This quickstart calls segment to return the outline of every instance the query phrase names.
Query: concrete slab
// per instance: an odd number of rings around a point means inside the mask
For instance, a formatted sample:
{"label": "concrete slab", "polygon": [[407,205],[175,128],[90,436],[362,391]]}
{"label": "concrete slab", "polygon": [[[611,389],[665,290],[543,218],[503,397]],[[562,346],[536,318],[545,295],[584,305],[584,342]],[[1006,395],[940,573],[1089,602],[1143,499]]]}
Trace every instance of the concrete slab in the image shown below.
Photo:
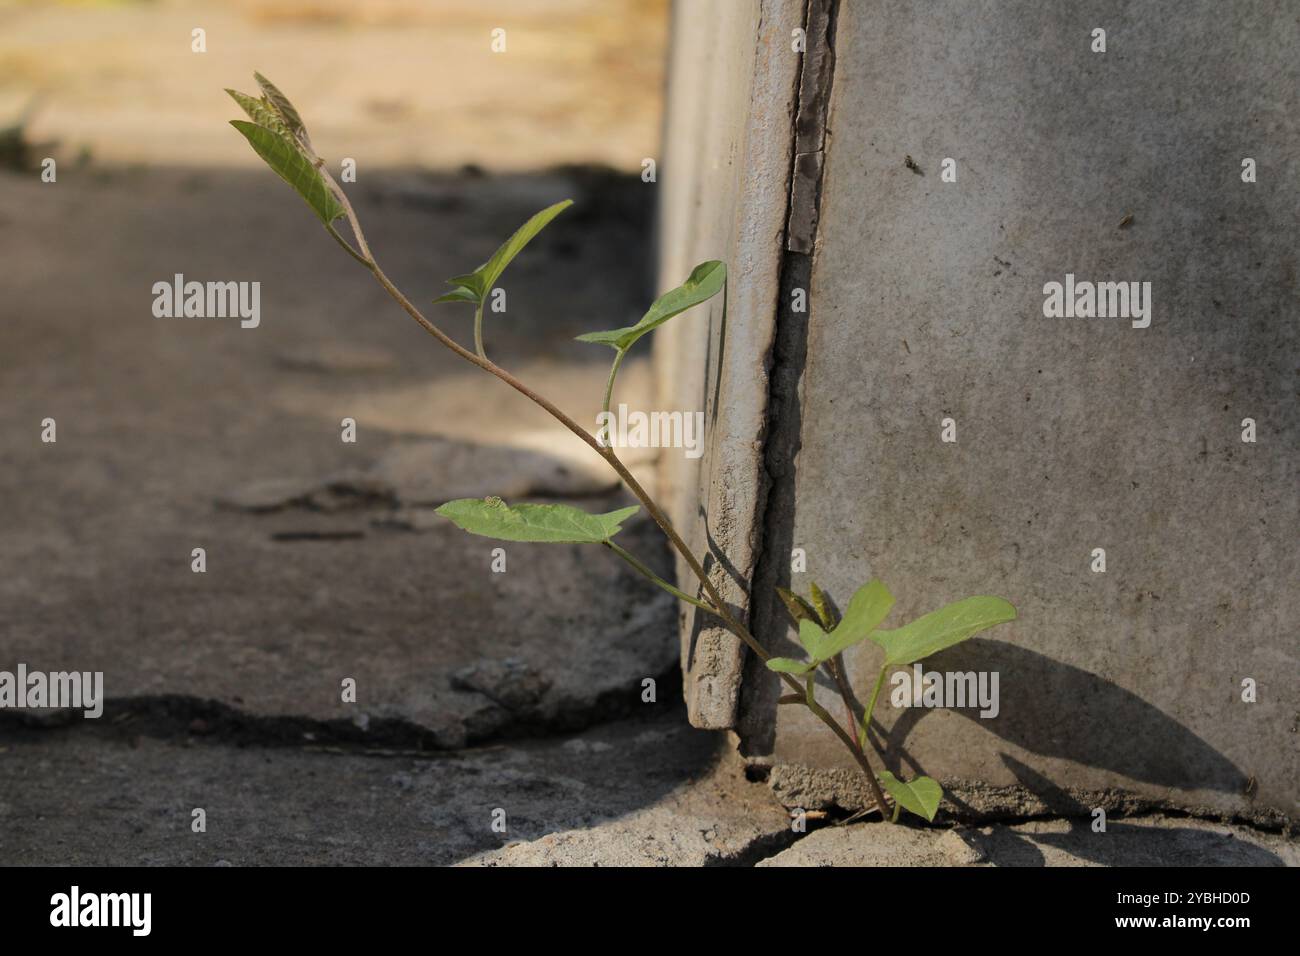
{"label": "concrete slab", "polygon": [[[724,563],[734,550],[741,580],[760,591],[748,607],[757,636],[778,654],[796,651],[793,634],[768,585],[816,581],[842,603],[873,575],[898,596],[891,626],[973,593],[1001,594],[1019,607],[1020,620],[927,662],[935,670],[1000,674],[1000,715],[978,720],[973,710],[880,709],[892,771],[938,776],[971,818],[1040,803],[1058,814],[1125,801],[1278,822],[1300,807],[1300,666],[1294,635],[1300,615],[1300,498],[1295,493],[1297,437],[1294,225],[1300,208],[1300,134],[1291,108],[1300,23],[1276,6],[1193,3],[832,3],[807,7],[834,10],[834,61],[818,209],[791,209],[791,228],[816,226],[815,242],[789,245],[788,287],[730,321],[726,344],[702,383],[678,381],[676,397],[715,392],[726,368],[752,361],[766,429],[749,430],[753,407],[741,404],[734,417],[765,444],[763,469],[725,468],[726,496],[755,507],[716,536],[707,511],[689,518]],[[822,801],[853,800],[840,779],[852,759],[804,708],[775,706],[780,684],[755,660],[738,681],[728,659],[727,680],[700,681],[692,714],[729,715],[754,760],[821,774],[805,788]],[[748,222],[765,222],[785,196],[746,181],[721,194],[703,169],[666,196],[668,221],[722,222],[722,247],[749,235],[729,217],[744,202]],[[1152,320],[1045,317],[1045,284],[1067,279],[1151,283]],[[866,644],[847,661],[860,698],[868,697],[880,653]],[[748,456],[724,402],[713,437]],[[756,179],[772,170],[737,137],[734,161]],[[718,103],[758,88],[758,67],[713,96]],[[688,657],[702,644],[688,620],[682,647]],[[685,60],[698,79],[713,77],[712,63]],[[1244,158],[1257,162],[1257,182],[1242,182]],[[758,333],[775,343],[765,356],[750,348]],[[1107,30],[1106,52],[1093,52],[1093,29]],[[793,548],[806,556],[806,571],[789,569]],[[768,90],[767,108],[786,108],[784,94]],[[812,194],[797,168],[796,203]],[[1242,442],[1246,418],[1256,423],[1256,441]],[[1105,572],[1093,571],[1097,548],[1106,550]],[[787,296],[808,292],[806,313]],[[797,259],[811,247],[810,273]]]}
{"label": "concrete slab", "polygon": [[[754,809],[756,799],[735,800],[743,786],[763,797],[761,784],[747,784],[733,772],[714,778],[720,737],[686,727],[678,704],[666,704],[652,716],[606,725],[575,737],[533,741],[442,755],[370,754],[351,749],[328,752],[300,738],[300,746],[236,746],[216,738],[167,734],[147,716],[101,728],[82,723],[65,731],[16,731],[10,721],[0,728],[0,856],[7,865],[445,865],[553,834],[654,817],[689,803],[692,816],[672,817],[685,850],[665,841],[666,862],[694,862],[740,852],[766,819],[784,820],[784,813],[768,804],[766,816]],[[709,793],[732,788],[709,804],[682,795],[692,781],[711,781]],[[623,847],[624,854],[651,853],[650,833]],[[206,810],[206,833],[191,832],[194,808]],[[505,833],[492,830],[493,810],[505,810]],[[703,853],[694,848],[710,831],[714,835]]]}
{"label": "concrete slab", "polygon": [[[664,455],[660,470],[666,507],[726,601],[741,606],[761,548],[751,518],[761,505],[768,362],[775,326],[772,304],[777,296],[800,59],[793,47],[794,33],[803,24],[803,0],[748,0],[716,7],[703,19],[681,4],[674,17],[665,135],[665,173],[660,200],[660,286],[667,289],[681,282],[695,264],[708,258],[727,261],[730,276],[725,296],[655,332],[655,349],[659,407],[704,411],[707,424],[705,454],[695,461]],[[740,690],[743,645],[714,621],[689,609],[683,612],[682,665],[691,720],[701,728],[733,727]],[[678,578],[686,580],[690,569],[678,559]]]}
{"label": "concrete slab", "polygon": [[819,829],[782,852],[756,864],[760,866],[1154,866],[1185,867],[1244,866],[1300,866],[1300,844],[1279,834],[1179,817],[1152,816],[1127,821],[1109,820],[1105,833],[1093,833],[1088,821],[1050,820],[976,828],[928,829],[876,823]]}
{"label": "concrete slab", "polygon": [[[460,865],[471,866],[749,866],[793,843],[797,836],[791,829],[791,819],[761,784],[747,782],[734,749],[724,746],[724,752],[709,770],[651,803],[619,816],[578,829],[565,830],[476,855]],[[575,739],[565,746],[588,747],[582,739]]]}
{"label": "concrete slab", "polygon": [[[578,734],[452,751],[421,751],[387,741],[353,741],[286,722],[234,720],[210,713],[190,720],[182,704],[113,704],[101,722],[73,721],[63,727],[26,727],[8,713],[0,724],[0,856],[9,865],[171,865],[202,866],[313,865],[630,866],[1300,865],[1298,843],[1280,834],[1180,817],[1111,818],[1105,835],[1091,832],[1088,818],[953,828],[920,828],[869,823],[835,827],[811,812],[808,833],[799,835],[765,783],[748,783],[731,740],[689,727],[679,698]],[[195,808],[204,809],[206,831],[192,831]],[[494,811],[504,811],[505,830],[493,830]]]}
{"label": "concrete slab", "polygon": [[[434,745],[455,747],[493,735],[571,726],[640,704],[641,681],[670,673],[676,656],[673,602],[598,547],[506,545],[506,573],[491,571],[493,541],[464,534],[420,507],[461,494],[582,494],[581,506],[604,510],[626,503],[594,469],[598,457],[505,386],[442,351],[315,227],[295,196],[266,172],[96,170],[51,186],[5,173],[6,222],[24,234],[0,313],[0,356],[5,384],[0,430],[6,461],[0,485],[0,669],[103,670],[109,698],[182,697],[224,705],[247,715],[357,724],[404,723]],[[512,267],[510,310],[488,322],[489,353],[595,427],[607,359],[571,337],[593,327],[589,315],[639,315],[649,291],[639,272],[647,222],[640,182],[581,172],[503,179],[468,178],[458,211],[435,210],[400,198],[435,177],[373,172],[356,196],[377,254],[416,301],[429,302],[444,277],[463,270],[545,202],[573,194],[575,222],[560,217]],[[240,277],[262,282],[262,324],[243,330],[237,320],[154,318],[150,286],[177,271],[199,280]],[[518,710],[451,680],[464,667],[516,658],[545,677],[546,692]],[[657,531],[643,521],[628,527],[626,545],[664,573],[669,567]],[[469,331],[469,312],[439,305],[438,319],[463,338]],[[632,402],[649,381],[644,366],[632,366],[620,387]],[[283,356],[311,345],[314,365],[286,367]],[[91,208],[113,229],[79,228],[83,210]],[[357,443],[340,441],[342,418],[357,420]],[[41,443],[41,421],[57,421],[57,443]],[[343,679],[357,681],[357,703],[341,702]],[[193,548],[206,550],[206,573],[191,571]],[[356,346],[358,362],[338,358]]]}
{"label": "concrete slab", "polygon": [[[1000,787],[1125,790],[1173,805],[1249,815],[1294,814],[1300,795],[1300,665],[1293,631],[1300,616],[1300,502],[1294,480],[1300,422],[1292,386],[1297,357],[1294,232],[1300,130],[1285,107],[1298,23],[1273,9],[1204,3],[1089,6],[841,4],[826,176],[812,286],[792,540],[808,551],[808,574],[842,601],[870,576],[882,576],[900,600],[890,621],[905,621],[966,594],[998,593],[1019,607],[1020,620],[927,662],[935,670],[1000,672],[1001,714],[881,708],[889,744],[905,768]],[[1070,273],[1092,280],[1149,280],[1155,308],[1149,329],[1127,320],[1045,318],[1043,285]],[[776,718],[776,759],[848,767],[849,759],[800,708],[782,708]],[[859,693],[870,687],[879,652],[866,645],[849,661]],[[1254,155],[1270,171],[1255,184],[1241,182],[1241,157]],[[1091,52],[1090,30],[1108,27],[1108,52]],[[1261,423],[1257,444],[1241,442],[1244,417]],[[943,158],[957,159],[957,182],[940,181]],[[957,442],[940,441],[943,419],[955,421]],[[1258,702],[1242,701],[1245,678],[1258,683]],[[1106,572],[1093,572],[1093,548],[1106,549]],[[904,167],[911,154],[925,175]]]}

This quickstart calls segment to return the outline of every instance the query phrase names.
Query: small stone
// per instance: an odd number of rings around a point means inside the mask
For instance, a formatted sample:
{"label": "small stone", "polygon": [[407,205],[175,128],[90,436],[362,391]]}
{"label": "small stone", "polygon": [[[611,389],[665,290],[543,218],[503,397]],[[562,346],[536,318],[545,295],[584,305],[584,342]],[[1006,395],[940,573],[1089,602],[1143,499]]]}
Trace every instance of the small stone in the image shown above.
{"label": "small stone", "polygon": [[501,706],[512,711],[525,710],[537,706],[551,686],[551,680],[516,657],[502,660],[480,660],[457,671],[452,675],[451,684],[456,689],[482,693]]}
{"label": "small stone", "polygon": [[977,844],[973,843],[969,831],[963,828],[958,828],[945,831],[936,843],[950,865],[959,866],[971,865],[982,862],[986,859],[986,854]]}

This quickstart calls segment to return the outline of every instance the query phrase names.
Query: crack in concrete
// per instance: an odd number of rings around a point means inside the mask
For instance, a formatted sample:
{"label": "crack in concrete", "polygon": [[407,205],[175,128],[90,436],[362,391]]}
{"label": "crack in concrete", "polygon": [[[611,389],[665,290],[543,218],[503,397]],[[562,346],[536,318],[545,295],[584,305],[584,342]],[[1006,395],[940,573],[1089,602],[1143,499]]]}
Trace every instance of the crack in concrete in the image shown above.
{"label": "crack in concrete", "polygon": [[[0,736],[13,737],[61,732],[94,734],[108,740],[129,741],[145,736],[158,739],[198,739],[209,743],[245,747],[288,747],[343,754],[434,758],[483,750],[488,746],[551,736],[563,736],[636,715],[640,706],[641,683],[639,678],[634,683],[608,690],[580,707],[563,708],[546,719],[538,719],[523,710],[489,733],[469,735],[465,746],[445,747],[435,731],[407,718],[370,716],[363,725],[346,718],[329,720],[291,715],[254,714],[218,700],[183,694],[145,695],[105,700],[102,718],[87,721],[79,710],[69,709],[39,713],[0,711]],[[655,678],[661,701],[674,701],[680,698],[680,672],[675,666]]]}
{"label": "crack in concrete", "polygon": [[[822,153],[825,145],[826,119],[834,70],[834,35],[839,0],[808,0],[805,15],[806,47],[800,80],[794,124],[796,141],[789,176],[789,207],[772,348],[767,358],[769,390],[766,433],[759,438],[763,449],[754,547],[758,556],[750,586],[750,626],[758,640],[785,632],[784,611],[775,588],[789,583],[789,561],[793,540],[796,482],[795,460],[801,444],[802,414],[800,385],[807,358],[808,312],[813,249],[821,193]],[[780,684],[758,659],[749,654],[743,666],[737,727],[743,755],[771,754],[775,732],[775,699]],[[792,307],[794,290],[803,290],[806,310],[797,313]]]}
{"label": "crack in concrete", "polygon": [[[706,866],[754,866],[778,856],[813,834],[822,830],[887,825],[884,821],[856,819],[857,814],[835,808],[826,812],[826,819],[815,824],[811,823],[805,832],[788,831],[758,836],[739,852],[707,862]],[[1132,812],[1108,813],[1107,824],[1148,821],[1189,820],[1231,827],[1257,834],[1279,835],[1293,840],[1298,833],[1286,822],[1270,823],[1237,815],[1228,815],[1206,811],[1199,812],[1152,803]],[[946,832],[960,833],[979,830],[985,827],[1007,829],[1030,823],[1065,823],[1091,827],[1091,815],[1049,813],[989,816],[976,820],[951,819],[927,825],[906,821],[894,825],[931,833],[937,837]]]}
{"label": "crack in concrete", "polygon": [[[1091,825],[1093,808],[1104,808],[1107,822],[1158,817],[1186,819],[1243,827],[1260,833],[1289,834],[1296,832],[1294,822],[1279,814],[1258,814],[1253,816],[1237,813],[1226,813],[1203,806],[1188,806],[1142,797],[1128,792],[1100,791],[1071,791],[1080,806],[1078,810],[1045,809],[1041,811],[1018,812],[998,809],[980,810],[965,806],[955,811],[943,809],[940,821],[922,829],[967,829],[988,826],[1014,826],[1032,822],[1083,821]],[[836,804],[822,808],[835,826],[857,825],[864,811],[845,808]],[[1012,792],[1032,797],[1037,795],[1022,788],[1006,788]],[[774,792],[773,799],[790,809],[790,802]],[[866,819],[859,822],[864,824],[881,822]],[[902,825],[919,826],[908,821]]]}
{"label": "crack in concrete", "polygon": [[777,832],[757,835],[738,851],[711,856],[703,863],[704,867],[726,867],[739,868],[754,867],[762,861],[774,857],[787,850],[811,832],[799,833],[790,828]]}

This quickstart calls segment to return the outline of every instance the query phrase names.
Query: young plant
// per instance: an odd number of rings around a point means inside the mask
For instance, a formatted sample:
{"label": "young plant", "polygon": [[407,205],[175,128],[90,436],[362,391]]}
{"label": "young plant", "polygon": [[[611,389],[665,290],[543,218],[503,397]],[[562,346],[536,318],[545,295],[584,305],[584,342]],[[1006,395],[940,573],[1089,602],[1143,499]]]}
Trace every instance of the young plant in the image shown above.
{"label": "young plant", "polygon": [[[250,118],[231,122],[264,161],[301,196],[337,243],[368,270],[398,305],[439,343],[535,402],[604,459],[646,510],[700,583],[695,597],[665,581],[614,540],[624,522],[639,511],[638,505],[599,515],[561,504],[509,504],[495,497],[449,501],[435,510],[469,533],[510,541],[594,544],[607,548],[660,588],[718,619],[794,691],[779,702],[805,706],[842,741],[864,774],[882,818],[896,821],[901,808],[932,821],[942,798],[942,788],[927,776],[903,782],[887,771],[877,774],[867,753],[871,715],[889,669],[914,662],[1015,617],[1015,608],[998,597],[973,597],[948,606],[894,630],[879,629],[895,603],[884,584],[874,579],[854,593],[843,616],[837,619],[826,595],[813,583],[809,601],[782,588],[780,594],[795,621],[806,659],[773,657],[729,608],[701,565],[662,510],[608,446],[549,401],[487,358],[482,333],[483,305],[508,265],[548,223],[572,204],[566,199],[535,214],[478,269],[447,281],[454,289],[434,301],[474,304],[474,351],[463,347],[432,322],[394,285],[376,262],[351,203],[314,150],[301,117],[285,95],[261,74],[255,74],[261,97],[227,91]],[[604,395],[604,411],[608,411],[617,374],[628,351],[641,337],[726,288],[727,268],[721,261],[698,264],[682,285],[657,298],[640,321],[633,326],[579,336],[579,340],[607,345],[616,351]],[[883,648],[884,657],[869,706],[858,716],[841,657],[844,651],[868,639]],[[815,698],[815,677],[820,670],[836,683],[848,713],[847,730]],[[334,226],[345,217],[356,245],[348,242]],[[894,798],[892,813],[881,786]]]}

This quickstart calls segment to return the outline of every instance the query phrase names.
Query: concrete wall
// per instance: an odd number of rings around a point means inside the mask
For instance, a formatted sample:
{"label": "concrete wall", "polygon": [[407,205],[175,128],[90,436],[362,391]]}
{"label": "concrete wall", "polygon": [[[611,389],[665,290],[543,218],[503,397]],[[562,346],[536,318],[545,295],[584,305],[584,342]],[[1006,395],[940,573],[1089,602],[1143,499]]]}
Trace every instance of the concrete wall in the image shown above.
{"label": "concrete wall", "polygon": [[[895,771],[935,775],[969,813],[1163,804],[1262,818],[1294,815],[1300,795],[1300,607],[1296,294],[1298,22],[1295,6],[1279,3],[810,2],[810,11],[760,3],[678,6],[668,127],[663,244],[665,285],[701,252],[737,255],[726,327],[715,309],[706,332],[684,324],[658,351],[668,405],[710,400],[710,450],[698,475],[676,474],[675,515],[735,573],[734,599],[752,588],[751,624],[768,648],[796,651],[770,586],[815,580],[842,602],[872,575],[884,579],[898,599],[893,624],[973,593],[1001,594],[1019,607],[1020,620],[927,661],[927,669],[998,671],[1001,714],[989,721],[968,710],[878,709]],[[847,753],[801,708],[774,706],[778,683],[734,644],[686,619],[682,638],[693,719],[703,726],[735,725],[751,758],[775,764],[774,782],[790,803],[860,802]],[[1148,329],[1119,318],[1045,318],[1044,283],[1077,279],[1150,281],[1153,312]],[[880,653],[868,644],[850,657],[854,685],[865,699]],[[809,56],[789,53],[790,17],[811,17]],[[806,549],[807,574],[790,574],[790,548]],[[792,312],[789,292],[809,289],[808,313]],[[1258,182],[1242,183],[1242,158],[1257,160]],[[1242,443],[1243,418],[1256,420],[1258,442]],[[1258,702],[1241,701],[1243,679],[1258,682]],[[941,420],[955,421],[957,442],[941,442]],[[1091,51],[1095,27],[1106,29],[1106,53]],[[1106,572],[1093,572],[1093,548],[1106,549]],[[956,159],[957,182],[940,179],[947,158]],[[723,29],[714,18],[750,15]],[[680,92],[707,88],[703,104]]]}
{"label": "concrete wall", "polygon": [[[704,456],[694,461],[665,453],[662,480],[669,512],[697,554],[712,553],[706,565],[725,599],[743,607],[754,570],[756,543],[753,518],[759,507],[761,459],[768,387],[764,362],[772,347],[792,144],[792,112],[801,60],[790,49],[790,32],[803,23],[803,0],[774,0],[770,2],[680,3],[674,7],[664,154],[661,173],[660,270],[663,289],[680,284],[697,262],[716,258],[728,263],[730,281],[726,297],[662,327],[654,337],[661,403],[667,409],[705,410],[708,444]],[[691,721],[702,728],[725,728],[734,724],[742,665],[741,646],[732,635],[701,620],[688,608],[683,611],[683,666]],[[710,540],[727,542],[725,548],[710,549]],[[679,577],[685,581],[690,572],[679,562]]]}

